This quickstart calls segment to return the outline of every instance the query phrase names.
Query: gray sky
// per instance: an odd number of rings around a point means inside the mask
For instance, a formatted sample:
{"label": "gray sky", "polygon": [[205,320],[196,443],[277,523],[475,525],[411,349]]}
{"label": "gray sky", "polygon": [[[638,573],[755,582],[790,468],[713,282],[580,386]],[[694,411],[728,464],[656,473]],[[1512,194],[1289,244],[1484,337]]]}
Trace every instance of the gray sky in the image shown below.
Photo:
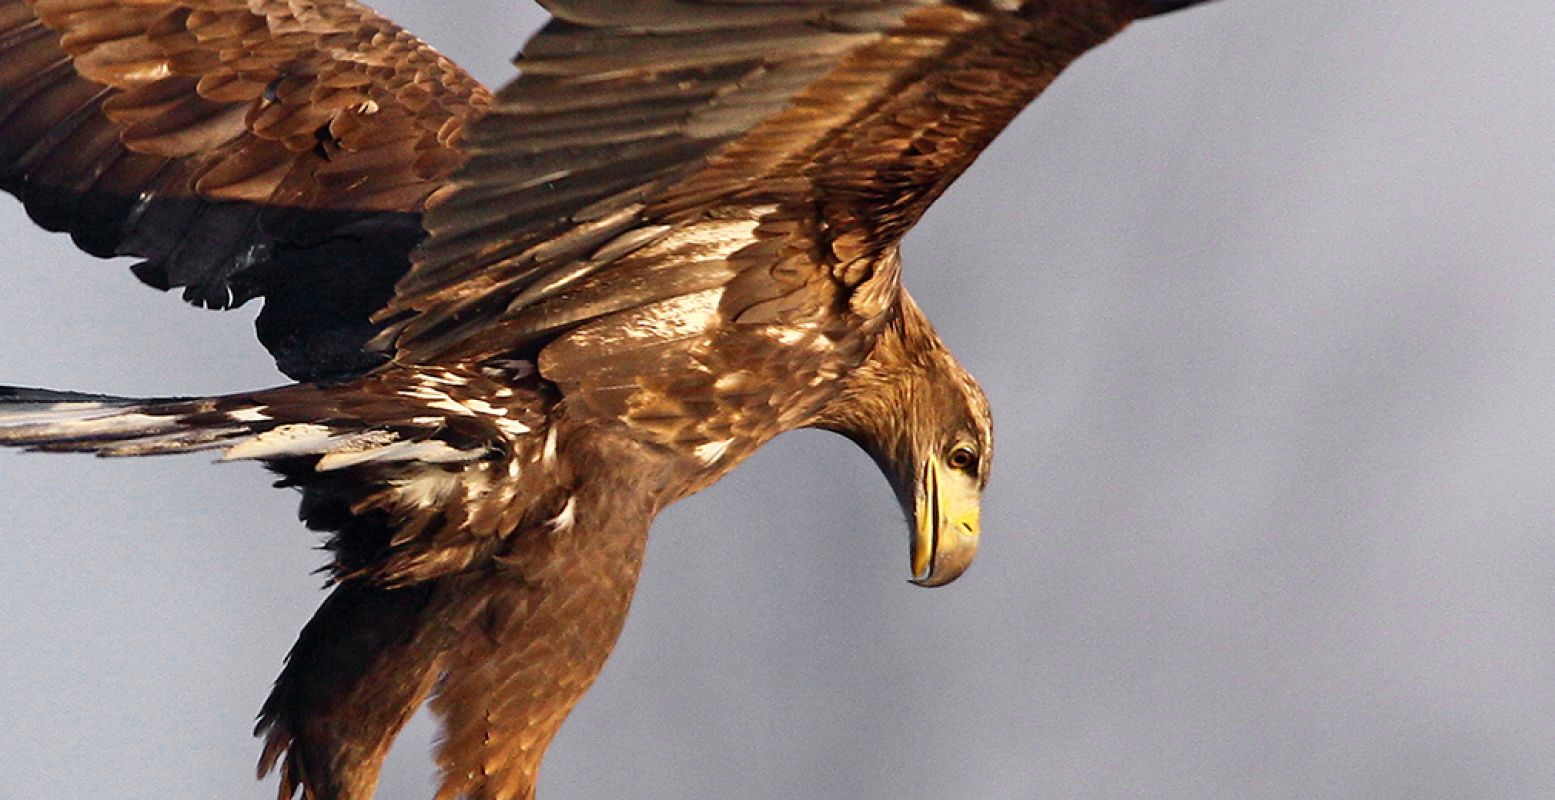
{"label": "gray sky", "polygon": [[[999,445],[979,564],[953,587],[929,592],[907,586],[905,531],[885,481],[841,438],[808,431],[782,437],[727,480],[661,517],[628,629],[601,680],[563,731],[547,761],[542,798],[1283,798],[1527,798],[1555,796],[1555,200],[1555,36],[1547,0],[1230,0],[1139,26],[1082,60],[998,141],[908,240],[908,284],[993,399]],[[320,599],[315,539],[295,523],[295,495],[270,489],[261,469],[195,457],[112,462],[0,452],[0,798],[271,798],[250,776],[259,749],[247,730],[293,636]],[[280,381],[251,334],[252,310],[212,315],[136,285],[126,269],[75,254],[65,239],[34,231],[11,201],[0,204],[0,382],[135,394],[218,393]],[[511,0],[443,5],[396,0],[377,5],[492,83],[539,14]],[[419,717],[391,756],[382,797],[430,797],[430,721]]]}

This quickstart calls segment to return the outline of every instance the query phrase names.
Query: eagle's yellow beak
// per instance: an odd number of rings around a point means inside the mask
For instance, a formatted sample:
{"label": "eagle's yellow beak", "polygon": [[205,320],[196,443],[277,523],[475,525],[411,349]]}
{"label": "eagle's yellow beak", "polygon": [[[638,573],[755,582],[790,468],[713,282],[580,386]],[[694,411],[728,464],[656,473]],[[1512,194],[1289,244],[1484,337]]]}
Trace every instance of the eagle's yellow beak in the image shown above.
{"label": "eagle's yellow beak", "polygon": [[931,459],[917,488],[911,551],[912,583],[926,587],[942,586],[956,579],[969,567],[976,554],[980,528],[980,487],[969,475],[942,467],[936,460]]}

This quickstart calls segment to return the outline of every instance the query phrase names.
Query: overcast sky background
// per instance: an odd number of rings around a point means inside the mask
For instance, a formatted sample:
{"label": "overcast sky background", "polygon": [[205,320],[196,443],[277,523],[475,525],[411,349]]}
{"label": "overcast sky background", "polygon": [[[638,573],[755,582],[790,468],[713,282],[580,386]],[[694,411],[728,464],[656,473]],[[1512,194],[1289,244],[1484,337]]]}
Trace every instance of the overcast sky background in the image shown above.
{"label": "overcast sky background", "polygon": [[[601,680],[561,733],[545,766],[543,799],[798,798],[1526,798],[1555,796],[1555,63],[1549,0],[1227,0],[1138,26],[1084,59],[1008,130],[907,241],[908,284],[993,400],[999,441],[979,563],[956,585],[930,592],[908,586],[905,530],[888,487],[865,456],[839,437],[808,431],[782,437],[722,483],[659,519],[630,623]],[[314,537],[294,522],[295,494],[271,489],[256,465],[211,466],[209,456],[112,462],[0,452],[0,798],[272,798],[250,775],[259,749],[248,728],[295,634],[321,599]],[[0,209],[0,382],[133,394],[221,393],[280,382],[250,331],[254,308],[222,315],[194,310],[40,232],[6,198]],[[540,14],[518,0],[447,4],[380,0],[379,7],[493,84]],[[419,716],[391,756],[380,797],[430,797],[432,722]]]}

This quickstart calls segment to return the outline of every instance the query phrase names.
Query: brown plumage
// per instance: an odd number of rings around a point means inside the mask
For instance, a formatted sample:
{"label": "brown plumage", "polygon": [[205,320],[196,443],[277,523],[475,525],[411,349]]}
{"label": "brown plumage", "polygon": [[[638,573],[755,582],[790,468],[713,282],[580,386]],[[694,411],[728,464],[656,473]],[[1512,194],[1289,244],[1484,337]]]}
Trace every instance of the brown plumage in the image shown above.
{"label": "brown plumage", "polygon": [[135,255],[142,280],[216,308],[264,298],[257,333],[296,385],[221,397],[149,401],[0,388],[0,444],[124,456],[220,449],[229,458],[261,460],[303,494],[303,521],[329,534],[335,590],[302,633],[261,715],[262,773],[280,766],[282,797],[369,798],[391,739],[428,694],[445,725],[440,798],[531,798],[544,749],[605,662],[625,619],[651,521],[661,508],[714,482],[776,434],[801,426],[825,427],[853,438],[879,462],[912,522],[912,578],[923,585],[943,585],[966,569],[976,548],[979,500],[992,450],[987,403],[900,285],[899,239],[1003,126],[1074,58],[1140,16],[1193,3],[1158,0],[803,0],[773,4],[712,0],[549,0],[555,19],[524,47],[521,75],[495,97],[425,45],[351,0],[0,0],[0,186],[22,198],[33,218],[97,255]]}

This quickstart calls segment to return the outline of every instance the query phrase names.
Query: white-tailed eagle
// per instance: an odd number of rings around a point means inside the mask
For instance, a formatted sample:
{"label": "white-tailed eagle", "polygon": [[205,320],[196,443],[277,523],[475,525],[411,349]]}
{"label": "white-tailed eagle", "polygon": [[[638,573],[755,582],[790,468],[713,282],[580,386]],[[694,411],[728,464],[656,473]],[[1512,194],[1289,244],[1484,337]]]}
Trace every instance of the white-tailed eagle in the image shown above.
{"label": "white-tailed eagle", "polygon": [[221,450],[228,459],[259,459],[301,492],[303,521],[331,536],[333,592],[303,631],[261,715],[262,771],[281,765],[281,797],[368,799],[390,741],[426,696],[445,722],[440,798],[531,798],[545,747],[598,672],[624,623],[651,519],[665,506],[711,484],[778,433],[812,425],[854,438],[881,464],[911,521],[911,577],[929,587],[955,579],[974,556],[992,443],[987,403],[900,285],[899,240],[999,131],[1074,59],[1137,18],[1193,4],[1186,0],[544,0],[554,19],[522,49],[519,76],[495,95],[405,31],[352,0],[0,0],[0,187],[20,198],[33,218],[96,256],[134,256],[140,280],[218,309],[263,299],[257,335],[296,384],[220,397],[137,400],[28,389],[0,389],[0,444],[117,456]]}

